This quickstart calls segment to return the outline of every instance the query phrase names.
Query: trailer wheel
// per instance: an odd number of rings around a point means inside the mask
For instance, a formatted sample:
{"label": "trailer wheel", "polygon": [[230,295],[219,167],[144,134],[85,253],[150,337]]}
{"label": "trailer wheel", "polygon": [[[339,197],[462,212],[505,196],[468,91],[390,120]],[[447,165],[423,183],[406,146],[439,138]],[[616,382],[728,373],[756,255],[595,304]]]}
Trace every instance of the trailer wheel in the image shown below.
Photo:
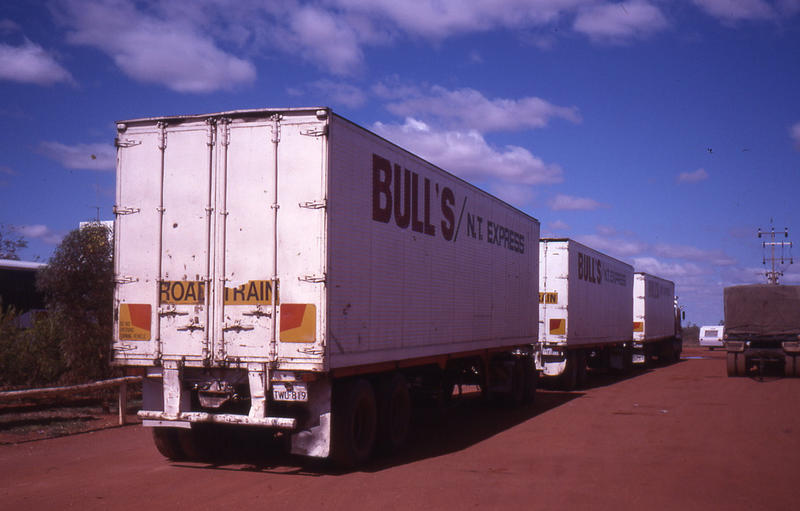
{"label": "trailer wheel", "polygon": [[577,386],[578,380],[577,368],[575,352],[571,350],[566,353],[566,366],[563,372],[560,376],[560,386],[563,390],[570,391],[574,390]]}
{"label": "trailer wheel", "polygon": [[186,455],[182,449],[179,439],[180,428],[156,427],[152,429],[152,434],[155,446],[159,453],[165,457],[173,461],[181,461],[186,459]]}
{"label": "trailer wheel", "polygon": [[396,372],[381,379],[378,392],[377,427],[377,440],[380,450],[385,453],[393,453],[402,447],[407,439],[411,420],[412,404],[407,382],[404,376],[400,373]]}
{"label": "trailer wheel", "polygon": [[733,352],[727,352],[726,364],[727,372],[727,377],[734,377],[738,376],[737,371],[737,353]]}
{"label": "trailer wheel", "polygon": [[785,377],[795,377],[799,376],[798,371],[797,357],[793,355],[785,355],[784,359],[785,373]]}
{"label": "trailer wheel", "polygon": [[736,360],[736,368],[738,376],[746,376],[748,368],[747,363],[747,359],[744,353],[738,353]]}
{"label": "trailer wheel", "polygon": [[577,388],[583,388],[587,385],[588,377],[587,368],[586,351],[582,349],[577,349],[574,353],[573,361],[575,365],[576,385]]}
{"label": "trailer wheel", "polygon": [[633,354],[634,350],[632,345],[626,342],[622,349],[622,370],[624,374],[628,374],[632,372],[634,366],[633,361]]}
{"label": "trailer wheel", "polygon": [[332,456],[336,464],[343,468],[354,468],[368,460],[372,453],[375,444],[377,424],[377,410],[374,392],[370,383],[362,378],[342,385],[335,391],[332,430],[333,449]]}
{"label": "trailer wheel", "polygon": [[178,429],[177,433],[177,437],[181,450],[185,455],[184,459],[188,461],[203,462],[213,461],[219,452],[217,449],[219,440],[219,436],[215,435],[209,424],[194,424],[191,429]]}
{"label": "trailer wheel", "polygon": [[536,391],[538,384],[538,378],[539,374],[535,367],[535,363],[533,358],[523,357],[523,363],[525,370],[525,393],[524,402],[529,404],[535,402]]}
{"label": "trailer wheel", "polygon": [[513,365],[511,369],[511,374],[510,391],[504,396],[502,400],[505,405],[511,408],[515,408],[520,406],[526,402],[527,398],[530,393],[528,389],[528,376],[525,365],[528,358],[518,357],[513,360]]}

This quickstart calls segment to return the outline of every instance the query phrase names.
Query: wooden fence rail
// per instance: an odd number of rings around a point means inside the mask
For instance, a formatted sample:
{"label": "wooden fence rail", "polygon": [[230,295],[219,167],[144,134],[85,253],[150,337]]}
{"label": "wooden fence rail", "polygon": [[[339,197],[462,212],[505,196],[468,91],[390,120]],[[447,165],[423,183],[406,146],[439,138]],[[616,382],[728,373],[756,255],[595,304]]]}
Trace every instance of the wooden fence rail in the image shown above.
{"label": "wooden fence rail", "polygon": [[119,424],[124,426],[127,407],[127,384],[141,382],[142,377],[138,376],[128,376],[89,383],[69,386],[0,392],[0,401],[5,401],[17,399],[34,399],[48,397],[55,397],[73,394],[88,390],[94,390],[119,386]]}

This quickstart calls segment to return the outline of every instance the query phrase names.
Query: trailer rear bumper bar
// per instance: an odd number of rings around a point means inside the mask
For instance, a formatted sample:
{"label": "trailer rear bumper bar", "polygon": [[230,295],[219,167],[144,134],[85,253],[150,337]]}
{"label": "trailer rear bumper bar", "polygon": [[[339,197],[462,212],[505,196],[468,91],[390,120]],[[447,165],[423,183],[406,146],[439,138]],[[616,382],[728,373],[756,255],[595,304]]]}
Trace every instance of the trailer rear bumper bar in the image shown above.
{"label": "trailer rear bumper bar", "polygon": [[297,428],[297,420],[294,418],[276,417],[266,417],[258,418],[245,415],[227,414],[215,414],[203,412],[181,412],[176,416],[160,411],[143,410],[138,412],[138,417],[144,420],[171,422],[208,423],[223,424],[232,424],[265,427],[292,430]]}

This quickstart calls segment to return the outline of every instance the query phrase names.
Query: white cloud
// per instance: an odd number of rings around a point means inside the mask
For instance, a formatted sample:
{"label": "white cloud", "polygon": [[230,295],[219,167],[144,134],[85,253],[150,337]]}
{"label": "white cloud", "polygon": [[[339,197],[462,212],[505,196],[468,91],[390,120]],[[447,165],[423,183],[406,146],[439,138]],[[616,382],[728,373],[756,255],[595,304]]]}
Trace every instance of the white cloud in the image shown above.
{"label": "white cloud", "polygon": [[421,92],[408,90],[415,95],[387,105],[388,110],[398,115],[428,120],[433,118],[451,127],[464,126],[481,132],[506,131],[545,127],[552,118],[561,118],[576,123],[581,122],[581,118],[576,107],[563,107],[552,104],[538,97],[526,97],[519,99],[487,98],[477,90],[467,89],[449,90],[439,86],[432,86],[429,91]]}
{"label": "white cloud", "polygon": [[331,0],[331,3],[344,10],[368,14],[378,22],[387,22],[410,34],[430,39],[438,40],[458,34],[502,28],[520,28],[545,25],[556,21],[562,16],[570,14],[576,8],[596,0],[474,0],[467,2],[460,0],[422,0],[411,2],[403,2],[395,0]]}
{"label": "white cloud", "polygon": [[64,236],[55,232],[45,225],[39,224],[35,224],[33,225],[19,225],[13,226],[13,230],[17,232],[25,238],[32,239],[38,239],[47,244],[56,245],[60,243]]}
{"label": "white cloud", "polygon": [[92,143],[86,144],[67,145],[57,142],[42,142],[40,145],[41,152],[48,157],[61,163],[65,168],[103,171],[110,170],[114,170],[116,165],[116,152],[114,147],[109,144]]}
{"label": "white cloud", "polygon": [[588,234],[590,235],[578,235],[575,239],[594,249],[601,251],[618,258],[624,258],[643,253],[647,249],[648,245],[639,241],[635,240],[620,238],[616,238],[604,235]]}
{"label": "white cloud", "polygon": [[566,231],[570,229],[570,226],[565,222],[560,220],[556,220],[548,223],[547,226],[548,230],[552,232],[557,231]]}
{"label": "white cloud", "polygon": [[702,167],[692,172],[681,172],[677,179],[678,183],[694,183],[702,181],[708,179],[709,175]]}
{"label": "white cloud", "polygon": [[800,151],[800,121],[791,127],[790,132],[791,137],[794,142],[795,148]]}
{"label": "white cloud", "polygon": [[330,106],[343,105],[347,107],[356,108],[364,105],[367,100],[367,96],[365,92],[359,88],[349,84],[324,79],[310,83],[306,89],[293,89],[289,92],[294,95],[305,95],[310,92],[314,97],[319,98],[317,103],[321,105]]}
{"label": "white cloud", "polygon": [[711,263],[717,266],[731,266],[736,264],[736,261],[720,251],[709,251],[690,246],[666,244],[657,244],[652,247],[652,251],[657,255],[672,259],[686,259],[701,262]]}
{"label": "white cloud", "polygon": [[545,163],[524,148],[510,145],[500,148],[491,147],[478,131],[457,131],[437,130],[423,122],[408,117],[403,125],[376,123],[372,127],[378,134],[435,164],[463,178],[474,180],[497,179],[507,183],[536,184],[561,182],[562,170],[558,165]]}
{"label": "white cloud", "polygon": [[341,18],[328,11],[314,7],[307,6],[290,11],[289,16],[292,38],[299,46],[301,54],[307,59],[327,68],[336,75],[348,74],[359,66],[363,58],[359,38],[353,27]]}
{"label": "white cloud", "polygon": [[494,183],[489,186],[488,191],[493,195],[499,198],[514,207],[521,208],[528,204],[535,195],[533,187],[522,185],[516,183],[502,182],[500,183]]}
{"label": "white cloud", "polygon": [[558,194],[550,202],[550,206],[553,211],[574,210],[588,211],[600,209],[608,206],[593,199],[581,197],[577,197],[563,194]]}
{"label": "white cloud", "polygon": [[419,85],[414,85],[403,82],[400,77],[395,75],[375,84],[372,88],[372,93],[381,99],[390,100],[396,100],[405,99],[422,95],[422,89]]}
{"label": "white cloud", "polygon": [[5,165],[0,165],[0,174],[15,176],[19,174],[10,167]]}
{"label": "white cloud", "polygon": [[744,20],[760,20],[773,18],[776,14],[772,6],[766,0],[693,0],[695,4],[712,16],[726,22],[734,22]]}
{"label": "white cloud", "polygon": [[0,43],[0,80],[16,81],[22,83],[31,83],[39,85],[49,85],[60,82],[69,83],[75,83],[71,74],[40,46],[26,39],[21,46],[13,46]]}
{"label": "white cloud", "polygon": [[658,7],[647,1],[641,0],[631,0],[633,1],[595,4],[586,7],[580,10],[574,22],[573,27],[575,31],[585,34],[594,40],[617,42],[644,37],[667,28],[668,22]]}
{"label": "white cloud", "polygon": [[160,84],[176,91],[200,93],[231,89],[254,81],[256,74],[253,64],[220,49],[212,38],[196,27],[179,19],[164,19],[139,11],[134,4],[123,0],[105,0],[97,2],[82,0],[62,0],[55,14],[69,27],[67,39],[72,44],[89,46],[106,53],[126,75],[140,82]]}
{"label": "white cloud", "polygon": [[598,233],[604,236],[614,236],[618,234],[618,233],[617,229],[611,226],[599,225],[598,225],[596,229]]}
{"label": "white cloud", "polygon": [[633,265],[636,270],[656,275],[663,278],[672,279],[680,277],[694,276],[706,274],[708,272],[695,263],[672,263],[664,262],[652,257],[637,257],[633,259]]}

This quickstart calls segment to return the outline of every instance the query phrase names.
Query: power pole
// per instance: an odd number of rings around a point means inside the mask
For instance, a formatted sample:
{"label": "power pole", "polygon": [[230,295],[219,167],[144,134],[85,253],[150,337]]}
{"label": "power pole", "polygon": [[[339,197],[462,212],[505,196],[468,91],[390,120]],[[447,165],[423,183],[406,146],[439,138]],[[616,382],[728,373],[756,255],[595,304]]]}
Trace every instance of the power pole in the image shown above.
{"label": "power pole", "polygon": [[[769,260],[771,269],[765,272],[769,284],[777,285],[780,276],[784,276],[778,265],[785,265],[787,260],[785,256],[785,250],[788,246],[790,250],[792,246],[792,241],[775,241],[776,236],[782,233],[775,231],[772,218],[770,220],[770,231],[762,231],[759,227],[758,232],[758,238],[766,238],[770,241],[762,241],[763,258],[762,264],[766,265]],[[793,264],[793,259],[789,251],[788,264]],[[788,238],[788,228],[785,228],[783,232],[785,238]],[[776,255],[776,252],[779,247],[780,256]],[[769,250],[769,257],[767,257],[766,251]]]}

